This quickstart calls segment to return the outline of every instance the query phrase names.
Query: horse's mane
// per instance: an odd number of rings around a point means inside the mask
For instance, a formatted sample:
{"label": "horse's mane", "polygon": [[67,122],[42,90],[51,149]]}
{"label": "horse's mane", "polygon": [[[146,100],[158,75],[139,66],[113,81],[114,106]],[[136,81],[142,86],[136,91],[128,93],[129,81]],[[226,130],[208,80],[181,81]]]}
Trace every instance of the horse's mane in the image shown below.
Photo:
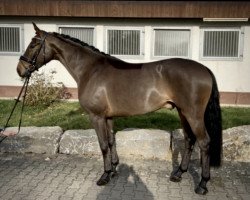
{"label": "horse's mane", "polygon": [[51,33],[56,37],[62,40],[66,39],[76,43],[84,47],[86,47],[93,51],[98,53],[102,55],[107,57],[109,59],[110,63],[112,63],[115,68],[124,69],[139,69],[141,68],[141,64],[133,64],[127,65],[127,63],[118,58],[115,57],[100,51],[100,50],[93,46],[88,44],[87,43],[80,40],[76,38],[69,36],[70,35],[60,34],[55,32]]}
{"label": "horse's mane", "polygon": [[86,47],[90,49],[95,52],[99,53],[105,56],[110,56],[110,55],[100,51],[100,50],[93,46],[88,44],[88,43],[82,41],[76,38],[69,36],[70,35],[61,34],[54,32],[53,31],[53,35],[59,38],[61,38],[69,40],[81,45],[81,46]]}

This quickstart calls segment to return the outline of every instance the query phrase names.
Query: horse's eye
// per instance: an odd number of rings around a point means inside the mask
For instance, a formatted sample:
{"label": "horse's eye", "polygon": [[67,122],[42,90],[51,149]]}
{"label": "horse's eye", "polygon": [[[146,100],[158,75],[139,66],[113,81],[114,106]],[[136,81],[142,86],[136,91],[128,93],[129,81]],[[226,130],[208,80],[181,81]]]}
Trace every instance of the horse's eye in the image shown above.
{"label": "horse's eye", "polygon": [[39,43],[35,38],[33,38],[31,44],[30,43],[30,48],[32,48],[36,47]]}
{"label": "horse's eye", "polygon": [[34,42],[30,44],[30,48],[34,48],[40,44],[39,42]]}

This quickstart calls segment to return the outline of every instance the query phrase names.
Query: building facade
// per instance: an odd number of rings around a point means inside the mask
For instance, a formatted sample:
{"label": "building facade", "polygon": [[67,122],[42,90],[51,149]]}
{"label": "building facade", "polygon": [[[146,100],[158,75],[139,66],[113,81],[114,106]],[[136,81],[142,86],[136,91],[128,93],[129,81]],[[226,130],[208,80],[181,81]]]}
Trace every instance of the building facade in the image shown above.
{"label": "building facade", "polygon": [[[16,72],[16,67],[19,59],[35,34],[32,24],[33,20],[39,28],[49,32],[59,32],[82,40],[104,52],[110,54],[128,62],[148,62],[175,57],[179,57],[198,61],[212,70],[216,77],[221,97],[221,103],[228,104],[250,104],[250,25],[249,21],[250,13],[250,3],[238,1],[234,2],[221,2],[165,1],[60,1],[40,1],[26,0],[22,1],[4,0],[0,2],[0,97],[15,97],[22,83]],[[54,82],[62,82],[77,99],[76,84],[73,79],[63,66],[58,61],[52,61],[40,70],[49,73],[53,70],[57,72],[54,76]]]}

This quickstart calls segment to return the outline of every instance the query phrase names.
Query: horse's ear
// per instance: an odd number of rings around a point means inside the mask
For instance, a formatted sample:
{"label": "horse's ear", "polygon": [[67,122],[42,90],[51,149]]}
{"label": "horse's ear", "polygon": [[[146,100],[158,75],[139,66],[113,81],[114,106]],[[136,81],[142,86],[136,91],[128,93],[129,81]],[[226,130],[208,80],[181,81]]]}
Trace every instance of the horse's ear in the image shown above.
{"label": "horse's ear", "polygon": [[38,36],[41,31],[33,21],[32,23],[34,27],[35,32],[36,30],[36,34],[38,34]]}

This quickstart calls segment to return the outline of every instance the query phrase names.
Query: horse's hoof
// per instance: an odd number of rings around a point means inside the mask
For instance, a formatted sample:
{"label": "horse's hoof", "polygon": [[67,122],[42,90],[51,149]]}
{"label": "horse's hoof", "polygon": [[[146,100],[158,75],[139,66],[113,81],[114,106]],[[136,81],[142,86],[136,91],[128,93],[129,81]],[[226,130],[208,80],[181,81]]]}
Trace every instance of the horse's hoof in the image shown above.
{"label": "horse's hoof", "polygon": [[110,173],[105,172],[97,182],[97,185],[100,186],[106,185],[111,179],[112,174]]}
{"label": "horse's hoof", "polygon": [[200,186],[198,186],[195,190],[196,193],[200,195],[204,195],[208,193],[208,189],[206,187],[204,188]]}
{"label": "horse's hoof", "polygon": [[170,176],[170,181],[175,182],[180,182],[182,179],[183,178],[176,175],[175,176],[174,174]]}

